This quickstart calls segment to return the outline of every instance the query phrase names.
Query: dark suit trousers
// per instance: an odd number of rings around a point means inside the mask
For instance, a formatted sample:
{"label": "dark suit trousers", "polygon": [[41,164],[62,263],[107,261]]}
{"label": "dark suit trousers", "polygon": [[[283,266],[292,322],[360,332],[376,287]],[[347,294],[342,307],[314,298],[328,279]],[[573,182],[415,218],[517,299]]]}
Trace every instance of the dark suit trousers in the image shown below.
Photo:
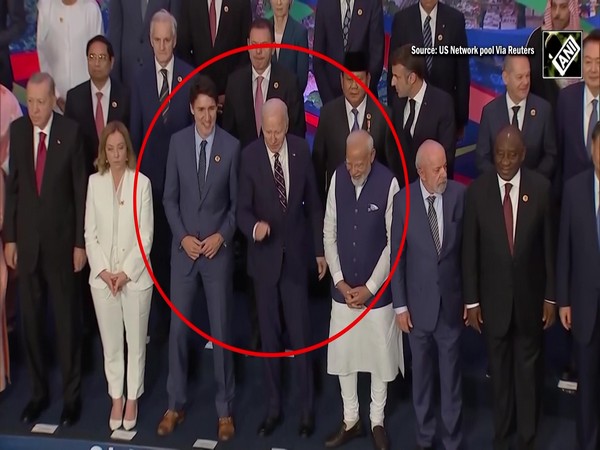
{"label": "dark suit trousers", "polygon": [[[201,281],[207,302],[210,330],[203,330],[216,339],[231,345],[231,307],[233,292],[231,283],[233,260],[232,248],[222,247],[211,262],[205,261],[201,268],[197,261],[190,274],[186,275],[173,270],[171,276],[172,283],[171,300],[180,313],[190,320],[193,315],[193,306],[201,299],[198,290]],[[172,311],[169,339],[169,373],[167,383],[167,389],[169,397],[169,409],[180,411],[186,406],[187,400],[188,350],[188,339],[191,329]],[[226,417],[232,415],[232,406],[235,390],[232,353],[214,343],[213,347],[214,363],[214,373],[217,386],[216,397],[216,409],[219,417]]]}
{"label": "dark suit trousers", "polygon": [[579,377],[578,381],[577,396],[577,450],[600,450],[600,334],[600,308],[598,308],[595,328],[590,342],[585,345],[581,344],[574,340],[575,351]]}
{"label": "dark suit trousers", "polygon": [[[19,284],[22,322],[26,357],[32,381],[33,400],[40,400],[48,397],[48,386],[46,362],[47,349],[51,342],[55,343],[63,380],[63,397],[65,404],[71,404],[80,399],[81,375],[81,312],[76,283],[76,276],[71,263],[66,267],[57,263],[53,258],[44,254],[44,250],[40,248],[37,267],[32,273],[19,272]],[[52,306],[55,322],[55,339],[48,340],[45,335],[46,315],[46,298]]]}
{"label": "dark suit trousers", "polygon": [[[280,306],[283,312],[283,316],[292,349],[299,349],[310,345],[310,322],[309,318],[307,280],[299,280],[298,273],[293,273],[287,262],[284,254],[281,275],[278,283],[274,285],[262,283],[258,279],[254,282],[263,352],[284,352]],[[296,355],[293,359],[296,375],[295,384],[298,388],[299,402],[302,408],[301,412],[304,416],[313,413],[314,394],[314,384],[312,364],[309,354]],[[281,358],[264,358],[265,362],[268,393],[268,416],[280,415],[281,410]]]}
{"label": "dark suit trousers", "polygon": [[423,447],[432,447],[436,430],[436,419],[434,394],[435,390],[434,383],[436,379],[434,371],[435,366],[436,346],[438,360],[441,401],[441,416],[445,430],[442,440],[446,450],[459,450],[462,445],[462,422],[461,418],[462,404],[462,380],[460,364],[460,339],[462,331],[462,323],[457,326],[448,324],[440,310],[438,321],[433,332],[426,332],[415,326],[408,336],[412,355],[413,385],[413,402],[417,423],[417,444]]}
{"label": "dark suit trousers", "polygon": [[510,446],[510,438],[516,422],[518,450],[533,450],[539,421],[541,393],[542,339],[543,335],[541,324],[533,324],[527,329],[520,329],[517,325],[514,316],[508,333],[501,337],[485,335],[488,352],[493,395],[493,412],[495,433],[493,446],[494,450],[508,450]]}

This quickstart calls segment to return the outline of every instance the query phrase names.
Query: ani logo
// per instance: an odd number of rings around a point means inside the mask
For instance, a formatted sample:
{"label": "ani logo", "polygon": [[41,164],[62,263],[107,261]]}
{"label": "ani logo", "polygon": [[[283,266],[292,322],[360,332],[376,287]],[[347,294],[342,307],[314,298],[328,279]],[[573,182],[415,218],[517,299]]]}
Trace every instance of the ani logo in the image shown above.
{"label": "ani logo", "polygon": [[582,31],[543,31],[542,35],[543,53],[542,57],[543,61],[543,79],[549,79],[571,78],[580,79],[582,76]]}

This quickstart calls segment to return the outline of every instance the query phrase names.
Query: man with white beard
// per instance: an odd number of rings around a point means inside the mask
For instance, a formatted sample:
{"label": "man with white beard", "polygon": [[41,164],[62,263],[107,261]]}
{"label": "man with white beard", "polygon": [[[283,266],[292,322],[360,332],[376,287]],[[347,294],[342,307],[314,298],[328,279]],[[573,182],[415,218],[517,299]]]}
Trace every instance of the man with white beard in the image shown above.
{"label": "man with white beard", "polygon": [[[333,174],[328,193],[324,226],[324,248],[332,279],[332,305],[330,327],[330,336],[335,335],[355,320],[372,301],[388,276],[390,269],[390,241],[393,198],[399,190],[398,182],[387,168],[375,160],[373,139],[366,130],[356,130],[349,135],[346,142],[346,160]],[[344,415],[340,429],[328,438],[325,444],[326,448],[335,448],[364,433],[360,419],[357,386],[357,372],[369,372],[371,376],[371,389],[370,424],[374,446],[378,450],[390,449],[384,426],[384,411],[387,395],[387,383],[394,380],[403,364],[400,335],[396,326],[390,291],[386,290],[366,316],[351,329],[328,346],[328,374],[339,376]]]}

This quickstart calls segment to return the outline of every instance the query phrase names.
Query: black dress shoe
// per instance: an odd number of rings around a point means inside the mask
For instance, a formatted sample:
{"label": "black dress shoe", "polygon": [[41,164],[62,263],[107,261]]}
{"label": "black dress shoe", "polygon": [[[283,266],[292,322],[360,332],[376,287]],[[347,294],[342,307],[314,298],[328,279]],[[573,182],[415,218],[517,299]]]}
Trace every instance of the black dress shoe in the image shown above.
{"label": "black dress shoe", "polygon": [[300,437],[304,438],[308,438],[313,434],[314,430],[314,414],[303,416],[300,422],[299,433]]}
{"label": "black dress shoe", "polygon": [[264,437],[268,436],[281,424],[282,420],[281,414],[276,416],[270,416],[266,418],[260,426],[258,430],[258,435]]}
{"label": "black dress shoe", "polygon": [[78,422],[80,417],[81,411],[81,401],[77,401],[72,403],[66,404],[65,405],[61,414],[60,421],[61,426],[71,426]]}
{"label": "black dress shoe", "polygon": [[344,422],[342,424],[339,430],[328,438],[325,443],[325,448],[335,448],[345,444],[354,438],[359,437],[364,435],[364,432],[360,419],[353,427],[347,430]]}
{"label": "black dress shoe", "polygon": [[27,424],[35,422],[39,417],[44,410],[48,407],[49,403],[47,399],[42,399],[40,400],[33,400],[28,403],[24,409],[21,415],[21,421]]}
{"label": "black dress shoe", "polygon": [[372,430],[373,446],[375,450],[389,450],[389,441],[386,434],[385,429],[381,426],[375,426]]}

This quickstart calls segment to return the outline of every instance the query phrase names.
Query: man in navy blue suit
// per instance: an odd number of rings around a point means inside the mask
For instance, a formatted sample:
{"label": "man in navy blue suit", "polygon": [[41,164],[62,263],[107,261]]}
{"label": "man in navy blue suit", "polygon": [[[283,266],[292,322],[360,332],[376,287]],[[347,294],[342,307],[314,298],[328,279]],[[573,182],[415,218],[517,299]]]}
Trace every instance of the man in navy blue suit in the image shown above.
{"label": "man in navy blue suit", "polygon": [[[196,123],[180,131],[172,136],[168,155],[164,195],[164,209],[173,234],[171,261],[171,274],[172,278],[171,301],[185,317],[192,317],[194,305],[198,299],[198,285],[201,280],[207,303],[211,335],[222,342],[230,343],[231,331],[230,317],[232,297],[233,248],[232,243],[235,230],[235,213],[237,202],[239,141],[216,125],[218,98],[217,86],[204,74],[195,80],[190,92],[190,104]],[[169,407],[158,428],[158,435],[167,435],[183,420],[187,394],[188,342],[189,328],[172,312],[169,343],[169,374],[167,385],[169,396]],[[227,441],[234,436],[232,405],[235,390],[232,353],[214,345],[214,368],[217,385],[216,406],[218,417],[218,436],[220,441]]]}
{"label": "man in navy blue suit", "polygon": [[[286,328],[293,349],[303,348],[311,344],[308,303],[308,281],[311,253],[309,246],[314,246],[320,280],[326,272],[322,235],[323,215],[308,143],[303,139],[287,133],[289,120],[285,103],[278,98],[267,100],[262,109],[262,137],[242,151],[240,173],[237,218],[239,227],[248,240],[248,275],[253,278],[263,352],[283,352],[282,327],[279,310],[281,305]],[[306,437],[312,434],[314,427],[313,404],[313,375],[309,355],[305,353],[294,357],[297,373],[301,414],[299,434]],[[265,358],[268,409],[266,418],[257,430],[260,436],[270,435],[281,422],[281,358]]]}
{"label": "man in navy blue suit", "polygon": [[598,399],[600,394],[600,279],[598,275],[600,271],[600,122],[597,122],[592,132],[592,156],[594,167],[584,171],[570,179],[565,185],[562,206],[557,261],[557,301],[560,307],[559,314],[564,328],[573,332],[576,361],[578,369],[577,406],[577,450],[596,450],[600,443],[600,411]]}
{"label": "man in navy blue suit", "polygon": [[[154,54],[154,63],[144,65],[137,73],[136,82],[132,90],[132,104],[130,129],[133,146],[136,152],[140,151],[144,138],[157,111],[173,89],[194,70],[188,65],[174,56],[173,51],[176,44],[176,22],[174,16],[163,10],[155,14],[150,25],[150,36]],[[151,180],[153,195],[154,217],[154,240],[150,256],[154,273],[163,291],[168,295],[170,286],[170,259],[171,233],[162,202],[166,163],[171,135],[191,124],[192,120],[189,104],[189,85],[184,85],[164,108],[149,136],[140,166],[142,172]],[[156,290],[151,316],[151,327],[159,326],[156,331],[159,338],[165,337],[170,311]]]}
{"label": "man in navy blue suit", "polygon": [[[369,87],[372,92],[377,95],[377,87],[383,70],[385,43],[382,2],[366,0],[319,0],[315,17],[314,41],[313,46],[314,50],[328,56],[343,65],[345,52],[363,52],[369,56],[368,71],[371,77]],[[340,79],[340,71],[330,64],[319,58],[314,58],[313,62],[315,79],[323,105],[334,99],[343,95]]]}
{"label": "man in navy blue suit", "polygon": [[459,450],[462,446],[461,412],[462,408],[461,372],[459,362],[463,310],[461,271],[462,221],[465,187],[447,178],[447,166],[444,148],[436,141],[426,140],[417,151],[416,162],[419,179],[410,185],[410,221],[406,217],[406,190],[402,191],[395,196],[392,229],[391,264],[395,261],[401,243],[404,227],[408,227],[405,244],[398,267],[392,279],[392,294],[397,323],[401,330],[408,334],[412,354],[413,370],[413,401],[417,422],[417,442],[420,449],[432,449],[436,430],[434,367],[439,366],[441,403],[441,416],[445,431],[442,437],[445,450]]}

